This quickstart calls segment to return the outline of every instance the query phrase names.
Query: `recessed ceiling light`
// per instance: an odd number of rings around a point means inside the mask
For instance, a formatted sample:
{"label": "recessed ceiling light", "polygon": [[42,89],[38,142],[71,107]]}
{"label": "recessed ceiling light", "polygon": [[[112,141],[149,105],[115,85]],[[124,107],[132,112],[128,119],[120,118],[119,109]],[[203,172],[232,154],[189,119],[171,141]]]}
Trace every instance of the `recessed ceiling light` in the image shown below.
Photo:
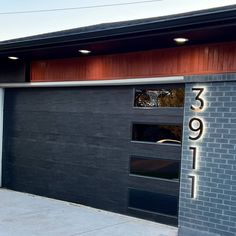
{"label": "recessed ceiling light", "polygon": [[189,41],[189,39],[185,38],[174,38],[174,41],[179,44],[183,44]]}
{"label": "recessed ceiling light", "polygon": [[13,60],[18,60],[20,58],[13,56],[9,56],[8,59]]}
{"label": "recessed ceiling light", "polygon": [[80,49],[82,50],[77,50],[82,54],[88,54],[92,52],[90,50]]}

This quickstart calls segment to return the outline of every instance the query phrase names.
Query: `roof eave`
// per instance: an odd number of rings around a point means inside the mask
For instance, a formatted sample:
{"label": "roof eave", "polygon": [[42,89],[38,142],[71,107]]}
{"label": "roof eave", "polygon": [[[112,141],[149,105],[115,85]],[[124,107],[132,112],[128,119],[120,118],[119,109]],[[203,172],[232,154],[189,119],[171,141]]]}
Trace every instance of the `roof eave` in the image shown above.
{"label": "roof eave", "polygon": [[195,12],[187,14],[180,14],[175,17],[170,17],[170,19],[162,19],[146,23],[142,23],[134,24],[126,26],[111,28],[100,30],[95,30],[86,32],[60,35],[53,36],[46,38],[35,37],[35,39],[28,40],[17,42],[13,42],[0,45],[0,53],[3,54],[8,52],[17,51],[26,51],[35,48],[41,48],[55,46],[62,44],[70,44],[84,42],[96,41],[109,39],[114,38],[118,38],[128,37],[134,35],[141,35],[151,33],[169,32],[178,31],[185,29],[191,29],[193,30],[197,28],[212,27],[234,24],[236,25],[236,4],[231,8],[216,8],[215,10]]}

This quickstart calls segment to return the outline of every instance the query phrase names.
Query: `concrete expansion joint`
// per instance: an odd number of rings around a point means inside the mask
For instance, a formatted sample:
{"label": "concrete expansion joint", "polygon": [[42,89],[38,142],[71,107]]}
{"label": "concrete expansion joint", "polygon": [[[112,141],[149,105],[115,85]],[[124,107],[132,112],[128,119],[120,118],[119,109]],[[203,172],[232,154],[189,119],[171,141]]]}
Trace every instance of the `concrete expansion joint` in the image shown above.
{"label": "concrete expansion joint", "polygon": [[72,236],[83,235],[89,233],[94,232],[105,229],[114,227],[115,226],[125,224],[133,221],[131,220],[127,220],[129,221],[126,221],[110,225],[109,226],[99,227],[95,229],[82,232],[81,232],[77,234],[73,234],[69,236]]}

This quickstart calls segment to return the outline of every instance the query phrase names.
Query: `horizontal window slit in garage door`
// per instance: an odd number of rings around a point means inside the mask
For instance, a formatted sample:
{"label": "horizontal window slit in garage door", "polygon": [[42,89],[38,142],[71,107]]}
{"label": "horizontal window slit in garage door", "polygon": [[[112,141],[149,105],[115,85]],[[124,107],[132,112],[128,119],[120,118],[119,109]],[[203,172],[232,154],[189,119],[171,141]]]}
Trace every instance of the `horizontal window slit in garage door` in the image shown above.
{"label": "horizontal window slit in garage door", "polygon": [[134,107],[183,107],[184,105],[184,88],[180,87],[178,88],[147,88],[135,89]]}
{"label": "horizontal window slit in garage door", "polygon": [[146,211],[162,214],[174,216],[177,216],[178,212],[178,197],[165,194],[151,192],[142,190],[134,189],[130,188],[129,191],[129,207]]}
{"label": "horizontal window slit in garage door", "polygon": [[156,143],[169,144],[175,144],[180,145],[181,143],[182,131],[182,127],[179,125],[166,125],[145,124],[133,124],[132,131],[132,140],[135,141],[140,141]]}
{"label": "horizontal window slit in garage door", "polygon": [[132,156],[130,159],[130,174],[131,174],[150,177],[168,179],[173,180],[177,180],[179,179],[179,175],[180,161],[174,160],[158,159],[142,157],[138,157]]}

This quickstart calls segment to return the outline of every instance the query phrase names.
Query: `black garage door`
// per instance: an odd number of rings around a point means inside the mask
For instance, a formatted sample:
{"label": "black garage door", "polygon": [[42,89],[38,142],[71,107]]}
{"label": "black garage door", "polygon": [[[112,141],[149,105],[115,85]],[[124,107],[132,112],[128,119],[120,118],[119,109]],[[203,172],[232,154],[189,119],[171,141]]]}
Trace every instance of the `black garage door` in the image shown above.
{"label": "black garage door", "polygon": [[68,88],[48,88],[6,89],[5,94],[3,169],[3,186],[10,189],[36,194],[83,204],[111,211],[138,216],[170,224],[177,224],[180,162],[184,89],[176,85],[159,87],[155,85],[142,87],[128,86]]}

